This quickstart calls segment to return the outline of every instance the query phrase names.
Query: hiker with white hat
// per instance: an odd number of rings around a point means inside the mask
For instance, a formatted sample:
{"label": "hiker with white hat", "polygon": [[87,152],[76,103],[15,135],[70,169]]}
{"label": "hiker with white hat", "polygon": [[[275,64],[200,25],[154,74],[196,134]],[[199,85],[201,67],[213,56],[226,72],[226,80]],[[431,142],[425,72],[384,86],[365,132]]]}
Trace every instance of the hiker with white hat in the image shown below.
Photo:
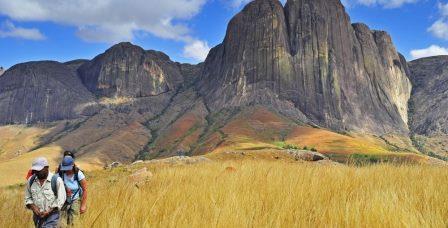
{"label": "hiker with white hat", "polygon": [[63,181],[60,177],[49,172],[49,165],[47,159],[43,157],[39,157],[33,161],[31,169],[33,175],[28,180],[25,193],[25,204],[27,208],[33,211],[33,221],[36,227],[41,228],[54,227],[58,227],[60,215],[59,212],[63,206],[66,200],[66,192]]}

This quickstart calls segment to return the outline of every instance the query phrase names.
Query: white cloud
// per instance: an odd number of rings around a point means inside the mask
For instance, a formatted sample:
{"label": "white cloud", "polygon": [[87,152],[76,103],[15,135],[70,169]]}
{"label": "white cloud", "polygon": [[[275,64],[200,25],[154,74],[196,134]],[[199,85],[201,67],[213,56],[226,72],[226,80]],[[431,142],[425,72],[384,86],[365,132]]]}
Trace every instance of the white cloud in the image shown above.
{"label": "white cloud", "polygon": [[[230,6],[234,8],[239,8],[246,5],[247,4],[252,1],[254,0],[225,0],[229,2],[230,2]],[[281,0],[279,1],[283,4],[285,4],[286,0]]]}
{"label": "white cloud", "polygon": [[448,15],[448,3],[444,4],[439,2],[438,5],[439,10],[441,14],[443,17],[447,17]]}
{"label": "white cloud", "polygon": [[448,48],[441,47],[436,45],[431,45],[430,47],[423,49],[412,50],[410,54],[411,54],[412,58],[415,59],[433,56],[442,55],[448,55]]}
{"label": "white cloud", "polygon": [[230,3],[232,7],[237,8],[241,7],[241,6],[245,5],[253,0],[232,0],[231,3]]}
{"label": "white cloud", "polygon": [[186,24],[191,18],[198,14],[207,0],[134,0],[130,1],[116,0],[72,0],[68,1],[62,0],[55,1],[43,0],[0,0],[0,13],[16,21],[43,21],[52,22],[64,25],[75,26],[78,30],[76,34],[85,41],[114,43],[122,41],[132,41],[138,33],[142,32],[151,34],[160,38],[169,39],[186,43],[186,45],[190,45],[198,40],[193,37],[189,28]]}
{"label": "white cloud", "polygon": [[448,24],[446,20],[444,19],[440,19],[433,24],[432,24],[430,28],[428,28],[428,31],[432,33],[435,37],[443,39],[448,39]]}
{"label": "white cloud", "polygon": [[418,1],[420,0],[342,0],[342,2],[345,6],[349,6],[358,4],[368,6],[381,6],[385,8],[398,8],[406,4],[419,2]]}
{"label": "white cloud", "polygon": [[18,38],[32,40],[43,40],[46,38],[45,37],[38,29],[34,28],[24,28],[15,26],[11,21],[7,21],[3,23],[3,24],[0,28],[0,37],[4,37],[2,38],[9,37]]}
{"label": "white cloud", "polygon": [[441,17],[428,28],[428,32],[432,33],[435,37],[448,40],[448,3],[444,4],[440,3],[438,5]]}
{"label": "white cloud", "polygon": [[192,58],[199,61],[204,61],[206,58],[209,52],[210,48],[207,42],[196,40],[198,41],[194,41],[184,47],[184,56],[188,58]]}

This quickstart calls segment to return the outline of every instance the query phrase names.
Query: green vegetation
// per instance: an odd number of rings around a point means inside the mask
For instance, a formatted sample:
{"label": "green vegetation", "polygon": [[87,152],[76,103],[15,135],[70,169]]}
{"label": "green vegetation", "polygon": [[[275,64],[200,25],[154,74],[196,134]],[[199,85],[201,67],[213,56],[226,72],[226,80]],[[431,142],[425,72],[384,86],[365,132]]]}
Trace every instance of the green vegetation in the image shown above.
{"label": "green vegetation", "polygon": [[448,161],[448,157],[445,157],[435,153],[433,151],[429,151],[426,147],[427,139],[424,137],[417,135],[412,134],[410,138],[414,146],[415,147],[421,152],[431,157],[445,161]]}
{"label": "green vegetation", "polygon": [[374,155],[364,154],[360,154],[356,153],[349,156],[349,158],[348,162],[356,165],[360,165],[373,164],[377,163],[388,162],[389,159],[388,158],[384,156]]}
{"label": "green vegetation", "polygon": [[[299,150],[302,149],[298,146],[293,144],[289,144],[283,141],[277,141],[279,142],[274,142],[274,145],[280,148],[285,149]],[[311,147],[305,146],[304,145],[303,150],[307,150],[315,152],[319,151],[314,147]]]}
{"label": "green vegetation", "polygon": [[432,157],[435,158],[445,161],[447,161],[448,163],[448,158],[446,157],[441,156],[431,151],[427,153],[427,155]]}
{"label": "green vegetation", "polygon": [[274,142],[274,145],[283,149],[292,149],[296,150],[301,149],[297,146],[292,144],[287,144],[287,143],[283,141],[278,141],[280,142]]}

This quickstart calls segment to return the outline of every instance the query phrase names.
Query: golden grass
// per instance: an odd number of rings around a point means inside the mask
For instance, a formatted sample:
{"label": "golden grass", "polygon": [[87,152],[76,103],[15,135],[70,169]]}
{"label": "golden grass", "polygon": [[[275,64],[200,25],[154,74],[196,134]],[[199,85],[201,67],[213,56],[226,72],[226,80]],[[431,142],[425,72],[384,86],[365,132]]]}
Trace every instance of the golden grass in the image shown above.
{"label": "golden grass", "polygon": [[[259,160],[242,160],[240,161],[212,162],[188,166],[182,165],[173,166],[155,165],[147,166],[155,175],[147,184],[137,187],[129,182],[128,177],[132,170],[125,168],[119,168],[112,171],[99,171],[88,174],[90,185],[88,211],[82,218],[84,227],[441,227],[446,228],[448,223],[448,169],[426,166],[404,166],[382,165],[362,167],[334,166]],[[23,208],[22,189],[13,188],[0,191],[0,227],[24,227],[30,224],[30,212]]]}
{"label": "golden grass", "polygon": [[[18,184],[23,182],[27,173],[30,168],[32,163],[35,158],[42,156],[47,158],[50,166],[51,171],[58,165],[62,158],[63,149],[58,146],[47,146],[24,154],[14,158],[6,161],[0,162],[0,187]],[[77,163],[84,170],[95,170],[99,169],[103,166],[96,164],[94,160],[86,161],[82,159],[77,161]]]}
{"label": "golden grass", "polygon": [[99,103],[103,105],[110,106],[116,106],[120,105],[134,102],[135,99],[127,97],[117,97],[113,98],[101,98]]}
{"label": "golden grass", "polygon": [[319,151],[323,153],[353,154],[355,153],[372,154],[386,154],[391,152],[385,148],[384,142],[381,143],[371,138],[366,137],[360,138],[343,135],[323,129],[319,129],[307,127],[297,127],[291,132],[286,141],[288,143],[295,144],[301,146],[315,147]]}
{"label": "golden grass", "polygon": [[26,153],[22,155],[4,162],[0,162],[0,186],[6,186],[15,184],[20,183],[24,181],[27,173],[31,166],[33,160],[38,157],[43,156],[47,158],[49,163],[51,167],[56,167],[63,151],[60,147],[55,146],[53,147],[47,147],[41,148],[32,152]]}
{"label": "golden grass", "polygon": [[51,131],[51,128],[49,129],[34,127],[28,127],[24,125],[12,125],[8,126],[0,126],[0,161],[2,161],[10,159],[25,153],[37,146],[39,142],[39,138],[44,135]]}

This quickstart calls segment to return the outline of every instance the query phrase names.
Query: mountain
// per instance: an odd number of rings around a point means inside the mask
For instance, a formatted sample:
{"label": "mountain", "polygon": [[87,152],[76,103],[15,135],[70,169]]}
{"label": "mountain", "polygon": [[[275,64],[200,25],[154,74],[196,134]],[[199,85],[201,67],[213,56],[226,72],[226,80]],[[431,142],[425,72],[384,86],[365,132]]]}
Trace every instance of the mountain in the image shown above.
{"label": "mountain", "polygon": [[5,71],[6,70],[2,67],[0,67],[0,77]]}
{"label": "mountain", "polygon": [[415,60],[409,63],[409,67],[411,72],[410,76],[413,86],[412,96],[410,102],[410,128],[414,135],[420,149],[429,153],[432,152],[444,157],[448,157],[448,71],[448,56],[438,56]]}
{"label": "mountain", "polygon": [[443,133],[448,134],[448,67],[448,56],[435,56],[437,57],[432,57],[415,60],[409,63],[409,67],[411,72],[410,77],[414,86],[413,89],[413,95],[411,100],[412,108],[412,113],[410,125],[411,130],[416,133],[425,135],[429,135],[437,133]]}
{"label": "mountain", "polygon": [[160,52],[152,51],[145,51],[140,47],[127,43],[121,43],[112,47],[103,54],[80,66],[78,72],[82,81],[91,92],[98,96],[114,97],[115,96],[138,97],[156,96],[166,92],[175,90],[183,83],[183,79],[181,71],[178,65],[170,61],[169,57]]}
{"label": "mountain", "polygon": [[66,65],[56,62],[46,61],[40,62],[32,62],[19,64],[12,67],[5,72],[0,78],[0,123],[5,124],[21,123],[26,124],[38,122],[49,122],[57,120],[79,118],[85,108],[89,103],[94,102],[94,98],[90,92],[85,88],[77,76]]}
{"label": "mountain", "polygon": [[340,131],[360,131],[381,134],[392,132],[405,134],[407,130],[407,102],[410,96],[411,86],[406,73],[406,61],[395,49],[388,34],[381,31],[371,31],[365,24],[351,24],[342,4],[337,0],[289,0],[284,8],[278,0],[255,0],[247,5],[243,10],[230,21],[224,42],[212,49],[204,65],[205,69],[200,90],[213,110],[218,111],[223,107],[244,105],[258,103],[269,106],[272,100],[279,99],[290,102],[313,123]]}
{"label": "mountain", "polygon": [[[446,139],[443,111],[446,98],[444,91],[423,85],[433,80],[422,80],[438,63],[407,62],[396,50],[387,32],[371,30],[364,24],[352,24],[340,0],[289,0],[284,7],[278,0],[254,0],[230,21],[223,42],[212,49],[204,63],[193,65],[174,62],[164,53],[141,48],[130,43],[118,43],[91,60],[76,60],[64,63],[44,61],[19,64],[9,69],[0,79],[0,124],[28,124],[27,131],[18,125],[0,127],[0,135],[10,135],[8,142],[26,141],[21,151],[38,154],[49,153],[56,158],[61,151],[67,149],[75,151],[79,160],[100,166],[114,161],[129,162],[135,159],[149,159],[176,155],[227,154],[243,155],[248,151],[272,153],[294,148],[315,149],[341,162],[355,156],[371,161],[430,161],[427,157],[420,154],[417,137],[429,137],[434,128],[443,135],[439,138]],[[0,162],[2,157],[25,156],[13,146],[0,149]],[[425,103],[439,105],[437,109],[408,109],[408,101],[412,104]],[[434,81],[446,79],[445,74],[436,74]],[[415,85],[411,97],[412,81]],[[23,132],[20,136],[10,132]]]}

